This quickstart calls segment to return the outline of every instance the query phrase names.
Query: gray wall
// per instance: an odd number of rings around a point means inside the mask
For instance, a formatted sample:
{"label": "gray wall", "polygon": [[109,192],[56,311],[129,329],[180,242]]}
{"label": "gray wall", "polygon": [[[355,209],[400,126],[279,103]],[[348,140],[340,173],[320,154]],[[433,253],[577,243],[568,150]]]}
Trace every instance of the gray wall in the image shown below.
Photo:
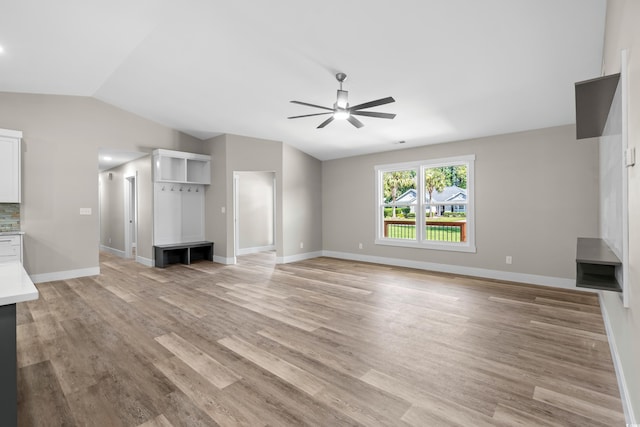
{"label": "gray wall", "polygon": [[274,201],[274,172],[269,172],[238,172],[237,189],[238,220],[239,226],[238,249],[264,248],[274,245],[274,222],[275,218],[274,211],[275,206]]}
{"label": "gray wall", "polygon": [[248,171],[274,171],[276,179],[276,252],[278,256],[282,251],[282,238],[283,234],[282,217],[282,190],[282,179],[283,173],[282,142],[252,138],[235,135],[227,135],[226,160],[227,175],[226,180],[226,199],[227,213],[225,226],[227,231],[227,256],[230,257],[234,250],[234,233],[233,220],[234,216],[233,201],[233,172]]}
{"label": "gray wall", "polygon": [[[613,344],[624,375],[623,379],[626,384],[630,408],[635,414],[635,423],[640,422],[640,332],[640,166],[637,162],[636,166],[628,169],[629,263],[629,279],[627,286],[630,308],[624,308],[618,295],[610,292],[602,292],[602,302],[607,313],[611,328],[610,340]],[[607,16],[604,59],[604,70],[606,75],[620,72],[620,53],[622,49],[630,49],[628,69],[629,80],[628,105],[628,145],[636,148],[637,156],[640,152],[640,78],[640,28],[637,24],[637,18],[640,14],[640,2],[629,0],[608,0],[607,5]],[[616,227],[609,223],[608,227]]]}
{"label": "gray wall", "polygon": [[[130,151],[149,152],[154,148],[165,148],[201,153],[204,148],[201,141],[91,98],[67,96],[0,93],[0,128],[23,130],[22,185],[21,228],[25,231],[24,266],[31,275],[98,268],[99,245],[98,204],[98,151],[100,147]],[[92,208],[92,216],[79,216],[81,207]]]}
{"label": "gray wall", "polygon": [[[209,241],[214,241],[214,255],[219,258],[227,258],[227,240],[226,217],[227,202],[226,200],[227,178],[226,153],[226,143],[227,135],[220,135],[220,136],[207,140],[205,146],[207,152],[211,157],[211,173],[212,175],[211,184],[205,187],[205,238]],[[221,212],[223,207],[226,213]]]}
{"label": "gray wall", "polygon": [[[545,129],[335,160],[323,162],[323,246],[325,250],[494,270],[562,278],[575,278],[575,245],[577,236],[595,236],[598,232],[598,149],[596,141],[576,143],[574,125]],[[375,245],[375,165],[448,157],[475,154],[475,181],[476,253],[467,253]],[[505,264],[505,255],[513,256],[513,265]],[[365,246],[362,250],[357,249],[360,242]]]}
{"label": "gray wall", "polygon": [[[283,220],[285,228],[283,247],[283,257],[292,257],[305,253],[322,251],[322,165],[320,161],[288,145],[284,145],[283,152],[284,163]],[[300,249],[300,241],[305,246]]]}
{"label": "gray wall", "polygon": [[[275,208],[276,218],[275,244],[278,261],[284,261],[291,256],[298,256],[322,250],[322,228],[321,224],[322,210],[321,162],[314,158],[282,142],[231,135],[222,135],[207,141],[207,149],[212,158],[212,183],[206,194],[206,237],[215,242],[215,254],[222,262],[231,262],[234,251],[233,206],[233,173],[247,171],[269,171],[275,173],[276,204]],[[301,240],[304,244],[304,248],[298,247]],[[225,214],[220,210],[225,207]]]}

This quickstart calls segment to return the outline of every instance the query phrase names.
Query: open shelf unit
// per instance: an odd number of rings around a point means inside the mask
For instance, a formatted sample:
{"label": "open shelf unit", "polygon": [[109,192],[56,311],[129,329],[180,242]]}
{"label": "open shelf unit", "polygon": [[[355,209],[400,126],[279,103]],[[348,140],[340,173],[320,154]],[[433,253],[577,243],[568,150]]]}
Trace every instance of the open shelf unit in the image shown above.
{"label": "open shelf unit", "polygon": [[578,238],[576,260],[577,267],[576,286],[586,288],[622,292],[622,289],[616,277],[616,272],[622,265],[622,263],[609,247],[602,239],[596,238]]}
{"label": "open shelf unit", "polygon": [[210,184],[211,180],[210,175],[211,168],[210,163],[210,156],[206,155],[161,149],[158,149],[153,151],[154,161],[154,180],[157,182],[162,182],[192,184]]}

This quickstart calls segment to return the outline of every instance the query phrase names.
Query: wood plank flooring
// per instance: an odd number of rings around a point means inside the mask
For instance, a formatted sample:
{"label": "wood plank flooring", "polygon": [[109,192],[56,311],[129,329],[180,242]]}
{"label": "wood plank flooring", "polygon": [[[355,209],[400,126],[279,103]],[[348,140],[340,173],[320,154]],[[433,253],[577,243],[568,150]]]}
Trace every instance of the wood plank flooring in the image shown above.
{"label": "wood plank flooring", "polygon": [[41,299],[18,305],[18,363],[19,425],[24,426],[346,426],[515,426],[607,426],[624,425],[620,397],[597,297],[588,293],[506,283],[385,266],[323,258],[276,266],[271,252],[241,257],[238,265],[228,266],[206,262],[155,269],[101,253],[101,276],[38,284]]}

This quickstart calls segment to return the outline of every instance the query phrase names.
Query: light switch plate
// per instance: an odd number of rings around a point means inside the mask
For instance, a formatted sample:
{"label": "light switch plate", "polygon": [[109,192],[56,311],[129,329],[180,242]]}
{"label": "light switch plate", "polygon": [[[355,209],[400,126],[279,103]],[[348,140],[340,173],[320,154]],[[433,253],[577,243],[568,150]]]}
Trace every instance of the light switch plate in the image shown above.
{"label": "light switch plate", "polygon": [[80,208],[80,212],[79,210],[80,215],[92,215],[92,209],[90,208]]}

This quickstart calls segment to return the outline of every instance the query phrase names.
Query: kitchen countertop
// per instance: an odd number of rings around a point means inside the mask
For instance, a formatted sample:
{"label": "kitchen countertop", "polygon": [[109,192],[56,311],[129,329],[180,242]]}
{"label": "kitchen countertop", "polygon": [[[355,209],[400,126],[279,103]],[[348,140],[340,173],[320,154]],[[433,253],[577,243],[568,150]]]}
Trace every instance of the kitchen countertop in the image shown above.
{"label": "kitchen countertop", "polygon": [[3,306],[38,299],[39,293],[37,289],[24,269],[23,265],[17,261],[0,263],[0,306]]}

